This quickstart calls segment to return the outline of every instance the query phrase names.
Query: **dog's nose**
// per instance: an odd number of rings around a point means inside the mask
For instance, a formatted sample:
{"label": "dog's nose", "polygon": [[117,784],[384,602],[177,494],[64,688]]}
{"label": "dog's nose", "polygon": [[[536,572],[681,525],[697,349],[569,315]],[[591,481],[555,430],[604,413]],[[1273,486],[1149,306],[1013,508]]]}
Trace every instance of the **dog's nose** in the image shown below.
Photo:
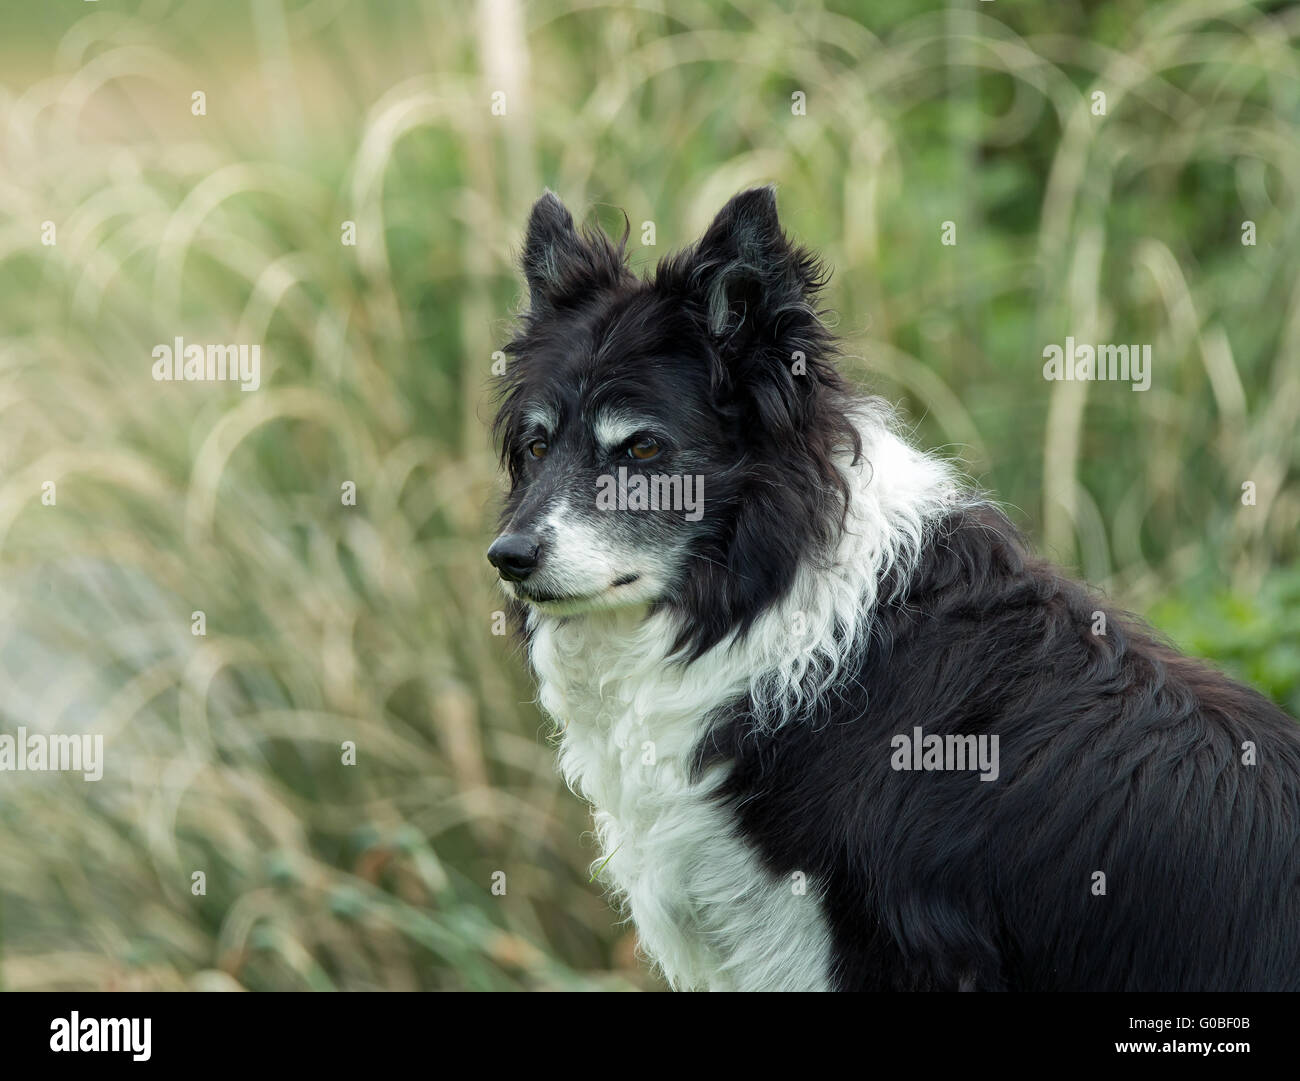
{"label": "dog's nose", "polygon": [[521,582],[528,578],[537,566],[540,547],[533,537],[525,534],[512,533],[499,536],[487,550],[487,559],[498,571],[501,578],[508,581]]}

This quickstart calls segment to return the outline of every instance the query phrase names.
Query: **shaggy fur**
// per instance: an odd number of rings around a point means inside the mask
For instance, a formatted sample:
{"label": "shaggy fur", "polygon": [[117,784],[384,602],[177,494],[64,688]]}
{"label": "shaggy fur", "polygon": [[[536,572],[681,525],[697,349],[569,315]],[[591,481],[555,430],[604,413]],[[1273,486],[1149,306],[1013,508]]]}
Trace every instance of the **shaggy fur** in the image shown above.
{"label": "shaggy fur", "polygon": [[[1264,698],[1174,651],[1133,620],[1031,556],[1006,518],[962,486],[948,465],[907,445],[884,403],[855,396],[833,369],[834,347],[816,305],[825,274],[816,259],[784,238],[770,188],[736,196],[700,240],[642,281],[625,267],[623,245],[578,229],[549,192],[533,209],[522,259],[531,299],[515,341],[496,426],[511,485],[492,558],[519,613],[543,708],[560,724],[560,765],[571,786],[593,804],[603,877],[634,920],[645,953],[679,989],[1300,989],[1300,728]],[[595,507],[597,482],[618,467],[702,477],[706,513],[696,521],[678,508],[615,512]],[[930,736],[998,737],[997,779],[964,769],[900,770],[896,741],[920,729]]]}

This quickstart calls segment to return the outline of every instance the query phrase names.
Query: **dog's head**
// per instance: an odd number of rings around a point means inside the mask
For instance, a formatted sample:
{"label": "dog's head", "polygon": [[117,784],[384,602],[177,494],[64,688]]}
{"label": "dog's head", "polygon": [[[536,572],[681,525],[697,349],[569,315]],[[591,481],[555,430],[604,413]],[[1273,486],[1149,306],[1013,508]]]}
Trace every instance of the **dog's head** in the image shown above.
{"label": "dog's head", "polygon": [[623,606],[674,607],[682,613],[680,646],[696,656],[734,630],[744,632],[761,611],[787,591],[800,561],[831,540],[848,498],[837,458],[861,450],[847,412],[849,394],[831,364],[832,347],[815,300],[826,276],[815,257],[789,243],[781,228],[771,187],[744,191],[727,203],[697,244],[661,262],[651,278],[639,278],[626,266],[624,246],[595,229],[579,231],[561,201],[549,192],[534,204],[521,257],[530,301],[510,353],[495,428],[511,483],[500,534],[487,551],[509,594],[545,615],[568,616]]}

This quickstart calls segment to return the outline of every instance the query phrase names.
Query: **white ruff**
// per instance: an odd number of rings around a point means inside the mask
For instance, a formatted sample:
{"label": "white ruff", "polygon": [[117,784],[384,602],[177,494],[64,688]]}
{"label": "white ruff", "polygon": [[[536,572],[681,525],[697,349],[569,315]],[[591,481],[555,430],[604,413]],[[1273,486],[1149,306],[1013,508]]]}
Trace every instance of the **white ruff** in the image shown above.
{"label": "white ruff", "polygon": [[864,465],[842,464],[852,493],[847,524],[831,566],[804,566],[787,598],[760,617],[743,642],[723,642],[689,666],[667,662],[677,628],[674,615],[662,612],[647,618],[644,609],[611,610],[563,620],[532,614],[531,662],[539,676],[539,703],[562,726],[559,762],[569,786],[592,803],[605,881],[610,882],[635,923],[642,947],[676,989],[809,990],[828,988],[831,960],[830,934],[820,905],[820,883],[776,877],[763,867],[754,848],[739,836],[728,812],[708,798],[726,773],[719,765],[693,784],[688,770],[710,712],[741,695],[753,695],[768,725],[798,723],[858,649],[865,648],[879,581],[890,566],[914,564],[931,521],[953,506],[961,492],[948,465],[917,452],[894,433],[884,412],[864,411],[861,421]]}

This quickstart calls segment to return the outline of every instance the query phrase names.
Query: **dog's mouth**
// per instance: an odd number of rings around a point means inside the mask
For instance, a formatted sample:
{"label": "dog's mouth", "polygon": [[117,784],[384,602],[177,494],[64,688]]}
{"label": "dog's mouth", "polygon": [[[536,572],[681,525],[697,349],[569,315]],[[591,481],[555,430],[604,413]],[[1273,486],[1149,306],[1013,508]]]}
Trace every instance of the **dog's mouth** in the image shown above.
{"label": "dog's mouth", "polygon": [[634,583],[640,579],[640,575],[633,573],[616,578],[607,588],[588,593],[580,594],[559,594],[530,587],[525,583],[513,583],[513,589],[519,598],[535,605],[566,605],[579,604],[595,600],[621,587]]}

